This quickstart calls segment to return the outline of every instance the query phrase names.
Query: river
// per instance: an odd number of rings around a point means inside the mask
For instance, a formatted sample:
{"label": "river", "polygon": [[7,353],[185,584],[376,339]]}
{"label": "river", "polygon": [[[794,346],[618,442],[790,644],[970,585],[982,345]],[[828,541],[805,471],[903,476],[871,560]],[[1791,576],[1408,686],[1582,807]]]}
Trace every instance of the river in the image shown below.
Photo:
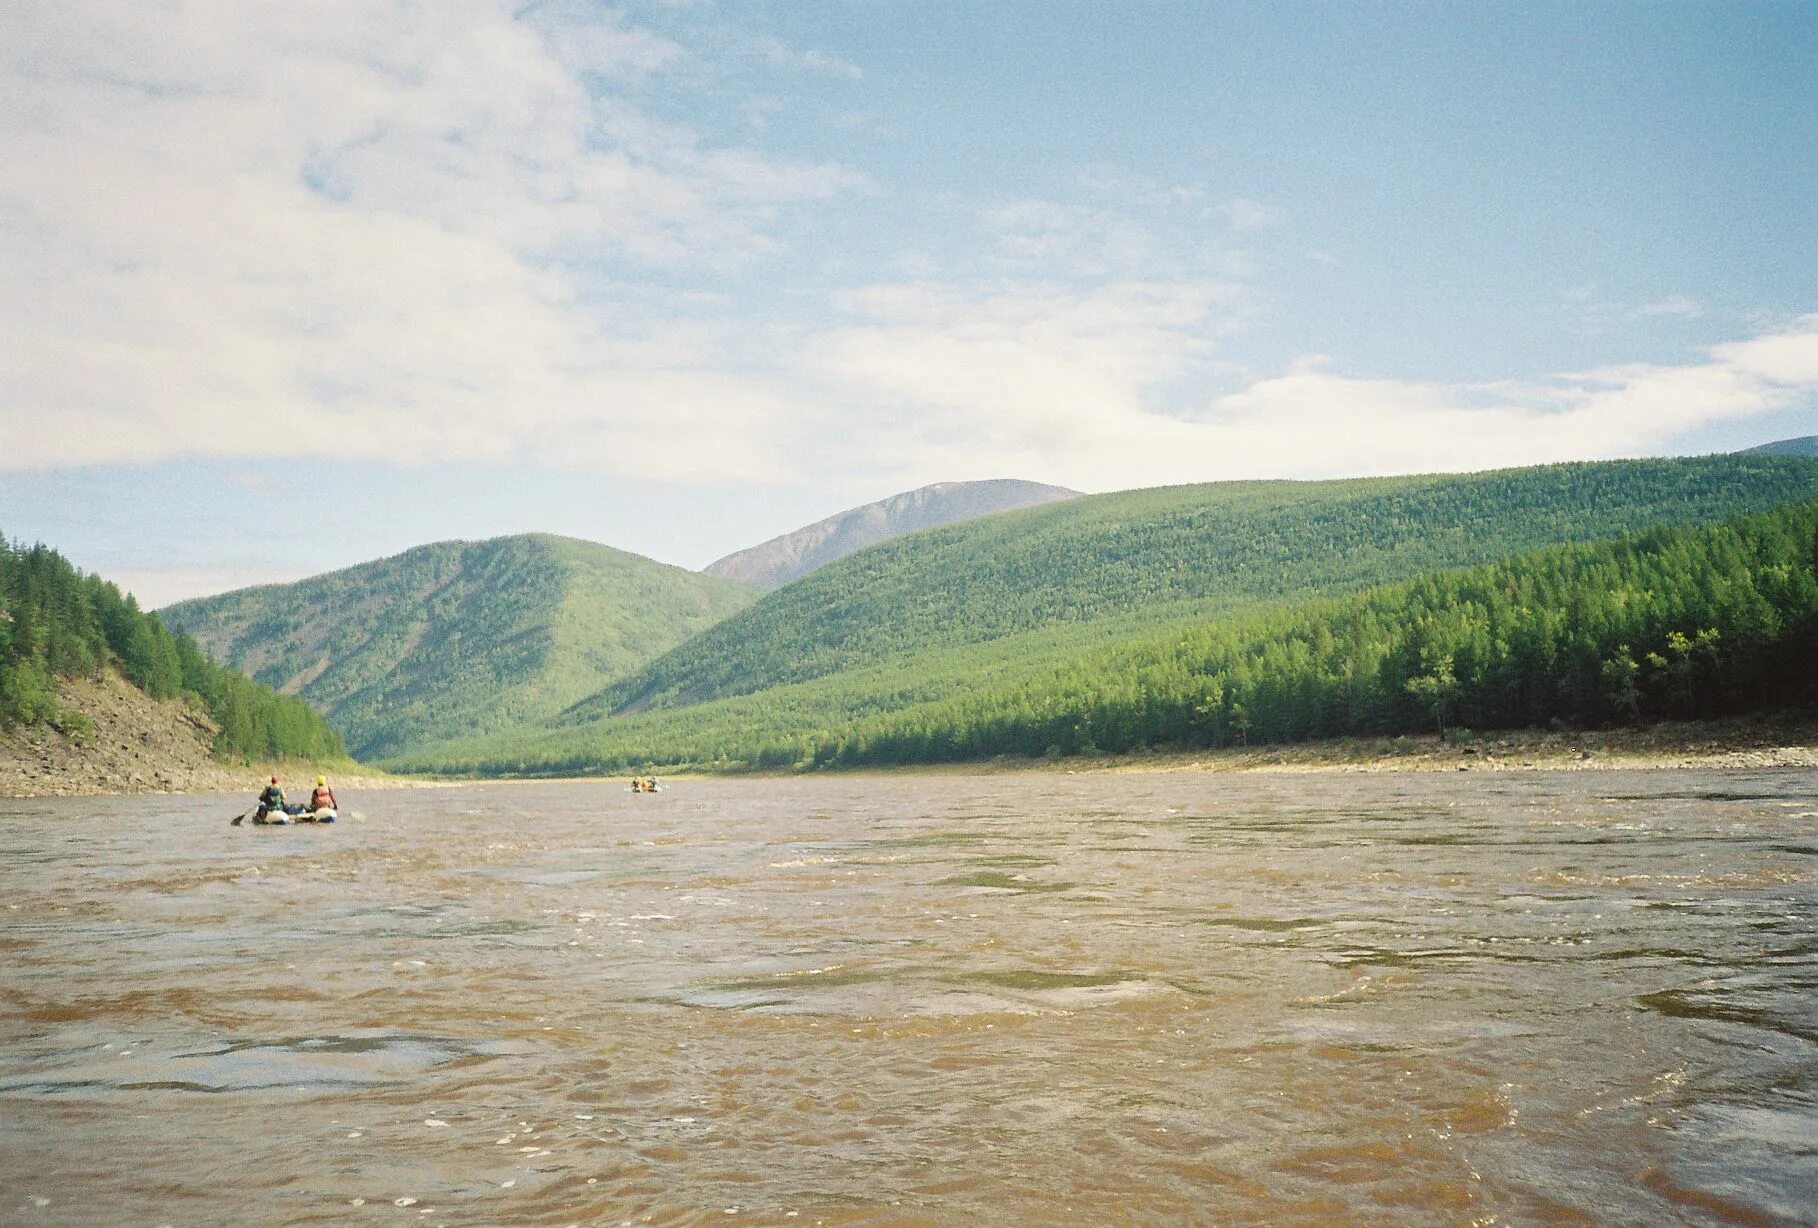
{"label": "river", "polygon": [[1437,774],[1052,774],[683,781],[652,797],[606,783],[509,784],[367,793],[342,800],[364,817],[321,828],[230,828],[235,797],[0,800],[0,1224],[864,1224],[1818,1224],[1818,771]]}

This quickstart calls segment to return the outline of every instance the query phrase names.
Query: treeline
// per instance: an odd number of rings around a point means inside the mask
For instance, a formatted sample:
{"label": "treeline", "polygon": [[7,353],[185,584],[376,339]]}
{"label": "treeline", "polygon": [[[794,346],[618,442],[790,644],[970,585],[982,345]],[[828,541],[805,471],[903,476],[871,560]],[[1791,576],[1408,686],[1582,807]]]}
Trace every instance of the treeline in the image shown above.
{"label": "treeline", "polygon": [[860,723],[847,734],[820,736],[807,757],[816,766],[948,761],[999,755],[1060,755],[1153,748],[1279,743],[1338,736],[1543,726],[1589,727],[1662,718],[1696,718],[1818,702],[1818,502],[1807,502],[1724,525],[1659,529],[1604,544],[1569,546],[1182,634],[1071,663],[1038,679]]}
{"label": "treeline", "polygon": [[49,723],[73,732],[82,728],[80,715],[64,712],[59,705],[56,678],[92,675],[110,666],[154,699],[184,698],[209,714],[219,727],[213,748],[218,755],[263,758],[345,759],[343,740],[311,708],[208,661],[188,635],[171,632],[156,615],[139,609],[135,599],[99,577],[81,572],[57,552],[41,544],[28,547],[0,539],[0,725]]}

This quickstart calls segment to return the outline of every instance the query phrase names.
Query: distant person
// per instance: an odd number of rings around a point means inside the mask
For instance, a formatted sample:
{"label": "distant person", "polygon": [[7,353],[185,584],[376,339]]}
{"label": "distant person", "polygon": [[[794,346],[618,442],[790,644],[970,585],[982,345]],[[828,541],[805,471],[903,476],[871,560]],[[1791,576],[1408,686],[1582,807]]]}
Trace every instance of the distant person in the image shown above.
{"label": "distant person", "polygon": [[263,819],[272,812],[284,813],[286,803],[284,794],[279,784],[279,778],[273,774],[269,783],[259,795],[256,819]]}
{"label": "distant person", "polygon": [[338,810],[338,804],[331,789],[327,786],[325,776],[318,775],[315,782],[315,787],[311,795],[309,808],[311,811]]}

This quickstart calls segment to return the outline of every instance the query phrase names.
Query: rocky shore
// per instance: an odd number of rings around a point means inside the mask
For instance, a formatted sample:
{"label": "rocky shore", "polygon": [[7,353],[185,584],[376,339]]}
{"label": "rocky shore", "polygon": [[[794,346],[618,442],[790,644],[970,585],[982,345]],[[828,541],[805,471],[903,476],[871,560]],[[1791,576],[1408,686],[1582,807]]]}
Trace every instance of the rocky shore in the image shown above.
{"label": "rocky shore", "polygon": [[[299,784],[314,775],[319,766],[301,763],[229,765],[216,761],[210,750],[216,728],[207,716],[176,700],[156,701],[112,674],[95,678],[65,680],[59,689],[63,707],[88,719],[87,731],[67,734],[45,726],[0,731],[0,797],[26,797],[148,793],[252,792],[272,773]],[[423,783],[346,770],[346,764],[320,765],[338,788],[407,787]]]}

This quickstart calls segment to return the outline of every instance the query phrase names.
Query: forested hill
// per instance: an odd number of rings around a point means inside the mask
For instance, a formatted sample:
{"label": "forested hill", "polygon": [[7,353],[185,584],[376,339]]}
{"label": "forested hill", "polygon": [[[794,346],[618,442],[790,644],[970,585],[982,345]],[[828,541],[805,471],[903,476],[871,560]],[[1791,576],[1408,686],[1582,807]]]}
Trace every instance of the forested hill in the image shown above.
{"label": "forested hill", "polygon": [[746,587],[589,542],[549,535],[525,535],[475,542],[447,541],[292,584],[260,587],[173,605],[165,616],[191,632],[207,652],[285,693],[300,695],[325,712],[360,757],[381,756],[430,739],[482,733],[546,718],[745,605],[754,596]]}
{"label": "forested hill", "polygon": [[1815,500],[1721,525],[1666,527],[1606,543],[1559,547],[1476,569],[1452,572],[1083,657],[1045,675],[823,734],[809,755],[817,764],[920,763],[1007,754],[1058,755],[1164,746],[1216,746],[1439,730],[1454,721],[1480,730],[1561,723],[1578,727],[1709,716],[1818,703],[1818,504]]}
{"label": "forested hill", "polygon": [[1483,473],[1307,482],[1242,482],[1144,490],[1088,497],[905,536],[837,561],[703,633],[574,709],[570,723],[742,695],[1059,626],[1081,644],[1191,620],[1204,620],[1496,559],[1545,545],[1602,539],[1655,524],[1719,520],[1818,495],[1818,462],[1786,457],[1753,455],[1570,464]]}
{"label": "forested hill", "polygon": [[1724,519],[1818,495],[1818,463],[1794,458],[1750,456],[1566,465],[1478,474],[1308,483],[1233,483],[1094,496],[905,537],[853,555],[768,596],[543,727],[425,745],[387,761],[400,769],[505,774],[591,771],[679,763],[781,766],[806,760],[830,737],[862,723],[1017,685],[1098,653],[1166,634],[1565,542],[1607,539],[1637,527]]}
{"label": "forested hill", "polygon": [[171,633],[157,615],[143,612],[112,583],[82,572],[50,547],[7,544],[0,538],[0,726],[51,724],[80,739],[87,730],[84,716],[65,709],[58,694],[58,681],[114,670],[155,700],[185,698],[219,726],[213,748],[219,757],[255,759],[298,758],[321,762],[346,758],[342,739],[302,701],[279,695],[233,671],[208,662],[188,635]]}
{"label": "forested hill", "polygon": [[1014,479],[985,481],[937,483],[850,510],[718,560],[704,569],[706,573],[768,589],[784,585],[857,550],[912,532],[1004,512],[1078,497],[1078,491]]}
{"label": "forested hill", "polygon": [[1764,444],[1745,450],[1745,454],[1769,454],[1818,458],[1818,435],[1813,435],[1776,441]]}

